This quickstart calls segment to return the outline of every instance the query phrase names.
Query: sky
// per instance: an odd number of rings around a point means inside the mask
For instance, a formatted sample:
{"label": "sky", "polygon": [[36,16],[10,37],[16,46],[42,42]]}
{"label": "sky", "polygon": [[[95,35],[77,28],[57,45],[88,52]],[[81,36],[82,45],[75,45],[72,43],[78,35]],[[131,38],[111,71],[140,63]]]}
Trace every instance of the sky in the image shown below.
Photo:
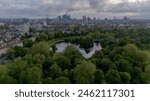
{"label": "sky", "polygon": [[85,16],[103,18],[112,18],[115,16],[119,18],[126,16],[130,17],[131,18],[146,19],[150,19],[150,0],[0,0],[0,18],[9,18],[11,17],[16,18],[16,17],[36,18],[47,17],[45,16],[55,17],[59,15],[61,15],[67,12],[69,14],[73,17],[82,18],[80,17]]}

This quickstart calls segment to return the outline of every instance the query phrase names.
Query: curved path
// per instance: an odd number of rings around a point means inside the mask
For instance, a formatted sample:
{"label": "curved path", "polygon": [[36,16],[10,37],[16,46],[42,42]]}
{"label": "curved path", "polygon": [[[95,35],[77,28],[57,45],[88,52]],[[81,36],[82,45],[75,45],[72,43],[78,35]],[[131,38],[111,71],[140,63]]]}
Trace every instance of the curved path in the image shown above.
{"label": "curved path", "polygon": [[64,40],[58,40],[53,42],[48,46],[50,47],[55,44],[62,42],[64,42]]}

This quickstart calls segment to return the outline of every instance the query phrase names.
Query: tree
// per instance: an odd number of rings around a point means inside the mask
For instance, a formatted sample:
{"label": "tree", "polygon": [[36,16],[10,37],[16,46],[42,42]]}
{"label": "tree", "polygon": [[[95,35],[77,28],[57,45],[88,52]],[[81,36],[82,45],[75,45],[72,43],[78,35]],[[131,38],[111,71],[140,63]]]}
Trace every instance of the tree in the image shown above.
{"label": "tree", "polygon": [[48,70],[49,68],[50,67],[54,64],[55,60],[54,62],[53,57],[49,56],[47,57],[45,57],[45,62],[43,64],[43,70]]}
{"label": "tree", "polygon": [[23,41],[23,46],[25,47],[29,47],[27,48],[33,47],[31,46],[35,43],[31,40],[27,39]]}
{"label": "tree", "polygon": [[127,72],[131,73],[132,71],[132,67],[131,69],[132,66],[128,61],[124,59],[120,59],[119,61],[115,62],[117,66],[118,71],[121,72]]}
{"label": "tree", "polygon": [[53,81],[57,84],[70,84],[72,82],[68,79],[70,78],[64,77],[60,77],[58,78],[57,78]]}
{"label": "tree", "polygon": [[94,62],[98,68],[101,64],[101,61],[104,56],[103,52],[101,51],[96,51],[94,55],[92,57],[92,62]]}
{"label": "tree", "polygon": [[116,55],[118,55],[122,54],[123,48],[122,47],[118,47],[116,48],[112,51],[110,52],[109,56],[112,60],[116,60],[114,59]]}
{"label": "tree", "polygon": [[25,61],[29,64],[33,64],[33,58],[32,54],[28,54],[23,57],[23,61]]}
{"label": "tree", "polygon": [[9,70],[9,75],[11,76],[18,81],[19,84],[22,79],[20,78],[23,71],[26,70],[27,66],[28,67],[25,61],[23,61],[21,57],[19,57],[15,59],[7,65]]}
{"label": "tree", "polygon": [[95,58],[101,59],[105,56],[104,55],[102,51],[96,51],[94,55],[92,56]]}
{"label": "tree", "polygon": [[83,48],[87,49],[93,47],[93,39],[89,36],[85,36],[87,37],[81,37],[79,43],[81,48]]}
{"label": "tree", "polygon": [[22,82],[20,83],[31,84],[38,84],[42,83],[42,70],[40,68],[36,67],[31,67],[33,68],[28,68],[24,71],[22,72],[21,76],[21,80]]}
{"label": "tree", "polygon": [[106,79],[107,83],[112,84],[116,83],[120,83],[120,76],[118,71],[113,69],[109,69],[109,70],[106,74]]}
{"label": "tree", "polygon": [[127,45],[123,47],[125,52],[130,56],[136,56],[138,49],[134,44],[127,44]]}
{"label": "tree", "polygon": [[127,84],[130,83],[131,77],[131,75],[127,72],[120,72],[120,77],[122,82]]}
{"label": "tree", "polygon": [[48,77],[43,80],[43,84],[53,84],[54,82],[52,78],[50,77]]}
{"label": "tree", "polygon": [[13,77],[9,76],[9,68],[8,70],[7,66],[3,65],[0,65],[0,84],[9,84],[13,83],[13,84],[17,82],[15,81],[17,80],[13,79]]}
{"label": "tree", "polygon": [[137,61],[140,63],[137,65],[141,66],[143,62],[150,60],[150,57],[148,52],[146,51],[138,50],[137,55]]}
{"label": "tree", "polygon": [[41,33],[36,39],[37,42],[42,41],[47,41],[48,39],[48,35],[44,33]]}
{"label": "tree", "polygon": [[63,76],[66,77],[70,76],[69,75],[69,70],[67,69],[66,68],[63,72]]}
{"label": "tree", "polygon": [[123,54],[125,58],[126,56],[126,59],[136,67],[137,66],[138,67],[142,67],[143,62],[147,61],[149,58],[149,53],[145,51],[140,50],[133,44],[129,44],[125,46],[124,47],[124,54]]}
{"label": "tree", "polygon": [[18,46],[16,46],[15,48],[14,46],[15,53],[15,57],[22,57],[26,55],[27,53],[27,48],[22,47]]}
{"label": "tree", "polygon": [[139,67],[135,67],[134,66],[133,71],[131,75],[132,76],[131,83],[133,83],[137,84],[145,82],[145,81],[142,80],[142,74],[143,74],[141,69]]}
{"label": "tree", "polygon": [[133,41],[129,39],[131,38],[125,37],[123,39],[122,37],[119,41],[121,42],[119,42],[121,47],[122,46],[123,46],[132,42]]}
{"label": "tree", "polygon": [[125,56],[127,60],[135,66],[137,66],[137,56],[138,48],[133,44],[129,44],[123,47],[124,51],[123,56],[124,54],[124,58]]}
{"label": "tree", "polygon": [[54,60],[55,60],[58,66],[62,68],[62,70],[69,69],[71,68],[71,63],[70,59],[64,56],[65,55],[58,54],[54,56]]}
{"label": "tree", "polygon": [[6,57],[11,60],[15,59],[17,57],[22,57],[26,55],[28,50],[27,48],[16,46],[16,47],[8,49],[6,53]]}
{"label": "tree", "polygon": [[15,50],[12,48],[11,48],[7,50],[6,54],[7,58],[11,60],[15,58]]}
{"label": "tree", "polygon": [[118,70],[116,65],[117,64],[113,63],[108,67],[111,69]]}
{"label": "tree", "polygon": [[77,66],[74,71],[74,76],[76,80],[76,83],[83,83],[81,84],[90,83],[94,83],[95,76],[94,75],[96,71],[96,69],[95,65],[88,61],[82,61],[81,64],[77,65]]}
{"label": "tree", "polygon": [[50,40],[55,38],[55,36],[54,32],[47,32],[48,38]]}
{"label": "tree", "polygon": [[109,70],[109,66],[110,66],[112,62],[111,61],[109,58],[103,58],[101,61],[101,65],[102,69],[105,73]]}
{"label": "tree", "polygon": [[73,84],[77,83],[76,82],[76,78],[75,74],[74,69],[71,69],[69,72],[68,76]]}
{"label": "tree", "polygon": [[95,78],[95,83],[98,84],[104,83],[105,78],[104,73],[102,70],[103,69],[98,69],[97,71],[96,69]]}
{"label": "tree", "polygon": [[51,66],[49,70],[49,75],[54,79],[55,79],[61,76],[62,75],[62,71],[60,67],[56,64],[55,64]]}
{"label": "tree", "polygon": [[66,48],[64,51],[64,56],[68,57],[70,59],[72,66],[72,67],[76,65],[75,64],[76,59],[78,59],[82,58],[82,54],[78,51],[74,45],[71,45],[67,47]]}
{"label": "tree", "polygon": [[35,55],[36,54],[40,54],[45,56],[46,57],[50,55],[49,50],[49,45],[45,42],[40,42],[35,44],[30,48],[29,53],[30,54]]}
{"label": "tree", "polygon": [[36,54],[33,58],[34,63],[39,64],[43,64],[45,61],[45,56],[40,54]]}

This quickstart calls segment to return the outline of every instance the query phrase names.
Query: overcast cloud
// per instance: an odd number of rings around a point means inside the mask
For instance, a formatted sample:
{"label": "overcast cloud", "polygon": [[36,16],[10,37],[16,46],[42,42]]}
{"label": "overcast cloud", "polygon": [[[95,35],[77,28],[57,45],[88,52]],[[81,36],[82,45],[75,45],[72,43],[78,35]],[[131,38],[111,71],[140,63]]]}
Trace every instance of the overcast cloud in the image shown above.
{"label": "overcast cloud", "polygon": [[132,18],[150,18],[150,0],[0,0],[0,17],[33,17],[31,18],[40,17],[46,17],[47,15],[53,17],[57,16],[66,12],[67,12],[74,17],[81,17],[84,15],[88,16],[93,17],[95,16],[100,18],[109,17],[109,18],[115,16],[119,17],[128,16]]}

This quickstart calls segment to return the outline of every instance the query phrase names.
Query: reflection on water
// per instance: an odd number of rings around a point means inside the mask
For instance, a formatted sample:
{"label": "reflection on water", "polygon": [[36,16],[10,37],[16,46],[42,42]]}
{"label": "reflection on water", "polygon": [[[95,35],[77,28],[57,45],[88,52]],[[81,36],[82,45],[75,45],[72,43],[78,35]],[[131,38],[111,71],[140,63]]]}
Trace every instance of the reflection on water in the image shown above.
{"label": "reflection on water", "polygon": [[[95,51],[103,49],[102,48],[100,44],[100,43],[94,43],[94,46],[92,48],[88,49],[80,48],[79,45],[72,44],[74,45],[75,45],[75,46],[85,58],[89,58],[92,57],[95,52]],[[62,43],[57,43],[56,46],[57,50],[56,51],[57,53],[62,52],[64,51],[67,46],[71,45],[71,43],[61,42]]]}

